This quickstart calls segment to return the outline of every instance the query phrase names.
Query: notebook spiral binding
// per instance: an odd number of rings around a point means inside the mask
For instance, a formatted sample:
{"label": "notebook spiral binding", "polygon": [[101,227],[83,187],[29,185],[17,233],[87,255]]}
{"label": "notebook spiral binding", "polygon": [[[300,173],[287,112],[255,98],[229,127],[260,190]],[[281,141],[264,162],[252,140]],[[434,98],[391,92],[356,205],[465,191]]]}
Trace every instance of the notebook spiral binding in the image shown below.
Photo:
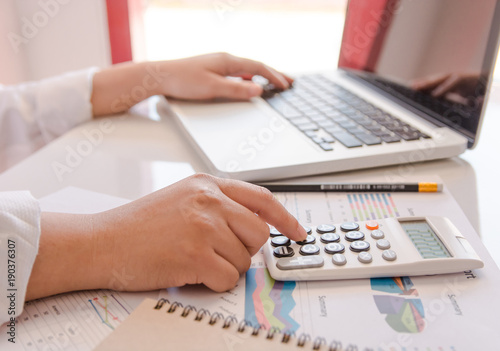
{"label": "notebook spiral binding", "polygon": [[[191,314],[195,312],[194,321],[201,321],[208,318],[208,325],[216,325],[219,321],[223,321],[221,326],[224,330],[236,324],[236,331],[240,333],[245,332],[247,328],[252,328],[251,336],[259,336],[260,333],[266,333],[264,338],[272,340],[275,337],[281,337],[281,343],[288,344],[295,342],[298,347],[304,348],[309,342],[311,346],[311,350],[346,351],[358,351],[358,347],[352,344],[343,349],[341,342],[334,340],[327,346],[326,338],[318,337],[312,340],[310,334],[302,333],[296,338],[295,333],[282,332],[279,328],[273,327],[267,330],[261,325],[255,325],[245,320],[239,321],[233,316],[225,316],[217,312],[213,313],[203,308],[198,310],[192,305],[183,306],[182,303],[176,302],[170,303],[169,299],[161,298],[153,309],[162,309],[164,305],[168,305],[167,313],[174,313],[178,308],[181,309],[180,316],[186,318]],[[369,351],[369,349],[364,350]]]}

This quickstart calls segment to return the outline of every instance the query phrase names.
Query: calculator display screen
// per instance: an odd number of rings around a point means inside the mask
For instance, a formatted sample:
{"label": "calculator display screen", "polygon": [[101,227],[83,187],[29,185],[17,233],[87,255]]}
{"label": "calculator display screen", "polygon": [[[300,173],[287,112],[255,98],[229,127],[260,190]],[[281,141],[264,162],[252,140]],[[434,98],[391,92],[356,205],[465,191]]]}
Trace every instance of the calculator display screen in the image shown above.
{"label": "calculator display screen", "polygon": [[419,221],[404,221],[400,222],[402,227],[420,254],[424,259],[435,258],[441,258],[452,257],[442,242],[425,220]]}

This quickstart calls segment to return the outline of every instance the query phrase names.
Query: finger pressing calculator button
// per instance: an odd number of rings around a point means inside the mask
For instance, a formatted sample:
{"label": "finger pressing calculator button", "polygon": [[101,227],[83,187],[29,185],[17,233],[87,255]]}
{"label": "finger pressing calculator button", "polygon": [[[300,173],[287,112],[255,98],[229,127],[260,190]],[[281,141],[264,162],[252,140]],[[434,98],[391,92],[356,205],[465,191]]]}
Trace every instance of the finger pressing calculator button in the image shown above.
{"label": "finger pressing calculator button", "polygon": [[337,242],[340,240],[340,236],[338,234],[334,233],[327,233],[322,235],[321,234],[320,241],[327,244],[330,243]]}
{"label": "finger pressing calculator button", "polygon": [[348,241],[364,240],[365,236],[362,232],[358,231],[350,231],[345,234],[345,239]]}
{"label": "finger pressing calculator button", "polygon": [[311,234],[312,232],[312,228],[311,228],[307,226],[303,226],[303,227],[307,234]]}
{"label": "finger pressing calculator button", "polygon": [[316,227],[316,229],[317,233],[321,234],[328,233],[332,233],[336,231],[336,227],[334,225],[326,224],[321,224]]}
{"label": "finger pressing calculator button", "polygon": [[358,260],[363,263],[368,263],[372,262],[372,255],[370,253],[366,252],[360,252],[360,254],[358,256]]}
{"label": "finger pressing calculator button", "polygon": [[355,222],[343,222],[340,227],[342,231],[347,232],[357,230],[359,229],[359,225]]}
{"label": "finger pressing calculator button", "polygon": [[276,228],[272,227],[270,229],[270,235],[271,237],[280,236],[283,234],[279,232]]}
{"label": "finger pressing calculator button", "polygon": [[324,249],[326,253],[332,254],[343,253],[345,250],[345,248],[343,244],[337,243],[330,243],[326,245],[325,245]]}
{"label": "finger pressing calculator button", "polygon": [[368,230],[375,230],[379,228],[379,226],[378,222],[374,220],[367,221],[365,225]]}
{"label": "finger pressing calculator button", "polygon": [[378,229],[373,231],[372,230],[371,236],[372,238],[377,240],[379,239],[383,239],[385,236],[384,232],[382,230]]}
{"label": "finger pressing calculator button", "polygon": [[379,249],[385,250],[390,248],[391,246],[390,242],[386,239],[381,239],[377,241],[376,244]]}
{"label": "finger pressing calculator button", "polygon": [[293,257],[279,259],[276,264],[277,268],[283,270],[288,270],[299,269],[312,268],[321,267],[324,265],[324,261],[323,257],[319,256],[311,256],[305,257],[303,256]]}
{"label": "finger pressing calculator button", "polygon": [[397,256],[396,252],[392,250],[385,250],[384,252],[383,250],[382,256],[385,260],[389,261],[393,261],[396,260]]}
{"label": "finger pressing calculator button", "polygon": [[290,239],[284,236],[276,236],[271,239],[271,245],[275,247],[282,246],[289,246],[291,243]]}
{"label": "finger pressing calculator button", "polygon": [[338,266],[342,266],[346,264],[347,262],[347,261],[344,255],[339,253],[338,254],[334,254],[332,257],[332,263]]}
{"label": "finger pressing calculator button", "polygon": [[350,246],[350,250],[356,252],[366,251],[370,249],[370,245],[368,242],[364,241],[353,241]]}
{"label": "finger pressing calculator button", "polygon": [[316,238],[315,237],[311,235],[307,235],[307,238],[305,240],[301,241],[297,241],[296,243],[300,245],[314,244],[316,242]]}
{"label": "finger pressing calculator button", "polygon": [[273,251],[274,256],[278,257],[279,258],[286,257],[290,257],[294,255],[294,251],[291,247],[287,246],[282,246],[275,248]]}
{"label": "finger pressing calculator button", "polygon": [[301,247],[299,252],[303,255],[315,255],[319,254],[320,250],[320,249],[317,245],[309,244],[308,244]]}

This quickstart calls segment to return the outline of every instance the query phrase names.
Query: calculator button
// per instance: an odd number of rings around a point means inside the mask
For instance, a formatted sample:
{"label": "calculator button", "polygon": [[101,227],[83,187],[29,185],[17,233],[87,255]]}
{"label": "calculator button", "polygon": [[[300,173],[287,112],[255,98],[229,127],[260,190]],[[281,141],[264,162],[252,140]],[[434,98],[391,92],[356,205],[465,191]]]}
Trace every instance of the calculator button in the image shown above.
{"label": "calculator button", "polygon": [[358,256],[358,260],[362,263],[371,263],[372,261],[372,255],[370,253],[366,252],[360,252],[360,254]]}
{"label": "calculator button", "polygon": [[385,236],[384,232],[382,230],[378,229],[373,231],[372,230],[371,236],[372,238],[377,240],[379,239],[383,239]]}
{"label": "calculator button", "polygon": [[365,225],[368,230],[375,230],[379,228],[379,226],[378,222],[374,220],[367,221]]}
{"label": "calculator button", "polygon": [[320,248],[316,245],[311,244],[307,244],[301,247],[299,252],[303,255],[315,255],[319,254],[320,250]]}
{"label": "calculator button", "polygon": [[386,239],[381,239],[377,241],[376,244],[379,249],[385,250],[390,248],[391,246],[390,242]]}
{"label": "calculator button", "polygon": [[277,260],[276,267],[282,270],[288,270],[299,269],[312,268],[321,267],[324,265],[324,261],[323,257],[319,256],[310,256],[306,257],[302,256],[296,257],[282,258]]}
{"label": "calculator button", "polygon": [[330,243],[337,242],[340,240],[340,236],[338,234],[334,233],[327,233],[322,235],[321,234],[320,241],[326,244]]}
{"label": "calculator button", "polygon": [[291,247],[287,246],[282,246],[275,248],[273,251],[274,256],[279,257],[277,258],[286,257],[290,257],[294,255],[294,251]]}
{"label": "calculator button", "polygon": [[382,256],[385,260],[389,261],[393,261],[396,260],[397,256],[397,254],[392,250],[386,250],[382,252]]}
{"label": "calculator button", "polygon": [[330,243],[326,245],[325,245],[324,249],[326,253],[332,254],[343,253],[345,250],[345,248],[343,244],[337,243]]}
{"label": "calculator button", "polygon": [[271,237],[280,236],[283,234],[279,232],[276,228],[272,227],[270,229],[270,235]]}
{"label": "calculator button", "polygon": [[362,232],[358,231],[350,231],[345,234],[345,239],[348,241],[364,240],[365,236]]}
{"label": "calculator button", "polygon": [[343,222],[340,227],[342,231],[347,232],[357,230],[359,229],[359,225],[357,223],[353,222]]}
{"label": "calculator button", "polygon": [[290,239],[284,236],[276,236],[271,239],[271,245],[275,247],[282,246],[289,246],[291,243]]}
{"label": "calculator button", "polygon": [[350,250],[356,252],[366,251],[370,249],[370,245],[368,242],[364,241],[353,241],[350,246]]}
{"label": "calculator button", "polygon": [[332,233],[336,231],[336,227],[334,225],[326,224],[321,224],[316,227],[316,229],[317,233],[321,234],[328,233]]}
{"label": "calculator button", "polygon": [[312,228],[311,228],[307,226],[303,226],[304,229],[308,235],[312,233]]}
{"label": "calculator button", "polygon": [[301,245],[314,244],[316,242],[316,238],[315,237],[311,235],[307,235],[307,238],[305,240],[301,241],[296,241],[297,244]]}
{"label": "calculator button", "polygon": [[346,265],[347,261],[344,255],[340,253],[339,253],[332,255],[332,260],[333,264],[337,265],[338,266]]}

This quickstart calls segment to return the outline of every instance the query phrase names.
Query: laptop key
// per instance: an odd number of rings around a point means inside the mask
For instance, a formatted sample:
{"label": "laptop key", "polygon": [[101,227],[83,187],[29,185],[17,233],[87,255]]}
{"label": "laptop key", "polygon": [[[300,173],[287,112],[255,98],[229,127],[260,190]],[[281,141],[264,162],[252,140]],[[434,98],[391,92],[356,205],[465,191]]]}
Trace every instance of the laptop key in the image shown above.
{"label": "laptop key", "polygon": [[364,143],[364,144],[369,145],[375,145],[383,143],[381,138],[371,134],[367,133],[357,133],[354,135]]}
{"label": "laptop key", "polygon": [[340,126],[346,129],[351,128],[357,128],[359,126],[358,124],[351,120],[347,120],[345,121],[337,122]]}
{"label": "laptop key", "polygon": [[400,142],[401,140],[401,139],[399,136],[395,135],[384,134],[386,135],[381,135],[380,137],[382,140],[383,141],[387,143]]}
{"label": "laptop key", "polygon": [[395,131],[396,134],[403,138],[403,139],[408,141],[417,140],[421,137],[420,136],[419,132],[411,132],[399,131]]}
{"label": "laptop key", "polygon": [[301,124],[296,126],[298,129],[305,132],[306,131],[312,131],[319,130],[319,128],[317,124],[313,123],[307,123],[305,124]]}
{"label": "laptop key", "polygon": [[325,132],[322,137],[323,140],[327,143],[331,143],[335,142],[335,139],[329,134],[328,134]]}
{"label": "laptop key", "polygon": [[287,102],[279,97],[273,97],[266,100],[276,111],[286,118],[293,118],[302,116],[302,113],[300,112]]}
{"label": "laptop key", "polygon": [[320,121],[315,120],[318,124],[320,126],[325,129],[330,127],[334,127],[338,125],[337,124],[330,120]]}
{"label": "laptop key", "polygon": [[321,125],[322,122],[327,122],[325,121],[331,122],[329,118],[322,114],[318,112],[314,112],[316,113],[308,113],[307,116],[308,117],[313,121]]}
{"label": "laptop key", "polygon": [[294,118],[290,118],[289,120],[292,124],[297,125],[306,124],[311,122],[311,120],[309,118],[305,117],[298,117]]}
{"label": "laptop key", "polygon": [[363,144],[360,140],[353,136],[353,135],[346,132],[339,132],[337,133],[333,133],[333,137],[337,140],[339,141],[345,146],[349,148],[362,146]]}
{"label": "laptop key", "polygon": [[337,125],[336,126],[328,127],[324,127],[325,131],[333,135],[337,133],[343,133],[346,131],[343,128]]}
{"label": "laptop key", "polygon": [[322,142],[324,143],[320,143],[319,145],[323,150],[328,151],[333,151],[333,147],[328,143],[326,142]]}

